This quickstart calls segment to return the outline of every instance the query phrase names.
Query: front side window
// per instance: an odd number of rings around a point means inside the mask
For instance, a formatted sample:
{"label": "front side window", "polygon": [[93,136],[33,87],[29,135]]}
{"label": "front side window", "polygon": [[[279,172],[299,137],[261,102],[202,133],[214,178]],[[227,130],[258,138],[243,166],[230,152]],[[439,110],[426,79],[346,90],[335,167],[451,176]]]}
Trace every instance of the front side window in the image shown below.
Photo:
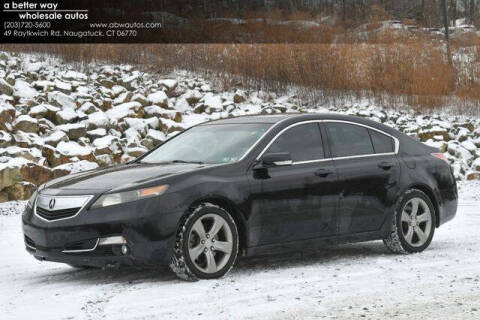
{"label": "front side window", "polygon": [[286,152],[290,153],[293,161],[297,162],[322,159],[324,155],[320,131],[318,123],[308,123],[306,124],[297,125],[288,129],[279,136],[270,146],[266,151],[265,154],[272,153],[281,153]]}
{"label": "front side window", "polygon": [[374,150],[369,133],[367,128],[360,126],[351,124],[331,122],[332,123],[326,123],[326,127],[328,132],[331,144],[332,152],[333,157],[341,157],[374,154]]}
{"label": "front side window", "polygon": [[140,162],[144,163],[194,162],[203,163],[229,163],[237,161],[243,156],[268,129],[272,125],[265,123],[244,123],[242,124],[231,124],[203,125],[192,128],[166,142],[151,153],[145,156]]}

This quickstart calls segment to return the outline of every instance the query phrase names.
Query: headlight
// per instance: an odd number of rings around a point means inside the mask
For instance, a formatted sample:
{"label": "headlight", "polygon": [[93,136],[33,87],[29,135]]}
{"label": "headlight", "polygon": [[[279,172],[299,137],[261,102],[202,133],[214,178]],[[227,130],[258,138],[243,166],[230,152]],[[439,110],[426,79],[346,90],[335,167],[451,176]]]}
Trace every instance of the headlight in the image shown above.
{"label": "headlight", "polygon": [[27,203],[27,205],[29,208],[33,208],[37,195],[37,191],[35,191],[29,199]]}
{"label": "headlight", "polygon": [[95,201],[95,203],[90,207],[95,208],[99,208],[129,202],[161,195],[168,189],[168,185],[162,185],[143,189],[103,195]]}

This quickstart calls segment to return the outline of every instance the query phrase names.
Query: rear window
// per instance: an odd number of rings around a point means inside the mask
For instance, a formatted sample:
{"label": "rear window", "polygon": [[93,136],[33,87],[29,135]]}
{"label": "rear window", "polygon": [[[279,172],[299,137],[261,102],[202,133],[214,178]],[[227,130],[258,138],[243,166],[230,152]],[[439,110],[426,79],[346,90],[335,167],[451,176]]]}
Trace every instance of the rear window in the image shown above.
{"label": "rear window", "polygon": [[373,130],[369,130],[370,135],[372,140],[374,149],[376,154],[385,153],[389,153],[394,152],[394,140],[390,137],[377,131]]}
{"label": "rear window", "polygon": [[326,123],[326,127],[330,138],[333,157],[341,157],[374,154],[374,150],[369,133],[367,128],[360,126],[351,124],[330,122],[332,123]]}

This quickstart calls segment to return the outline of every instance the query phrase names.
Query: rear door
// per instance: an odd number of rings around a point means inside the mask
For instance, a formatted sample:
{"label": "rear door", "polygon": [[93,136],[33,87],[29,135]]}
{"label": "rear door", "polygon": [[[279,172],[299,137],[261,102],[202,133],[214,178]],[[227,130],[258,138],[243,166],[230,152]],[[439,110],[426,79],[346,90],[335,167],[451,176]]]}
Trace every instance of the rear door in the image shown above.
{"label": "rear door", "polygon": [[338,197],[339,187],[335,168],[331,159],[326,159],[320,131],[319,122],[309,122],[292,125],[274,138],[263,154],[286,152],[290,153],[293,161],[293,165],[273,167],[267,169],[253,170],[249,173],[252,190],[252,207],[250,221],[250,233],[249,237],[252,246],[300,240],[333,235],[336,231],[337,226],[336,217],[336,208]]}
{"label": "rear door", "polygon": [[387,216],[388,208],[393,205],[394,196],[398,187],[396,182],[399,178],[399,166],[395,151],[397,143],[394,138],[376,129],[351,122],[327,120],[324,124],[330,144],[333,161],[338,172],[341,185],[338,214],[338,234],[346,234],[375,231],[380,229]]}

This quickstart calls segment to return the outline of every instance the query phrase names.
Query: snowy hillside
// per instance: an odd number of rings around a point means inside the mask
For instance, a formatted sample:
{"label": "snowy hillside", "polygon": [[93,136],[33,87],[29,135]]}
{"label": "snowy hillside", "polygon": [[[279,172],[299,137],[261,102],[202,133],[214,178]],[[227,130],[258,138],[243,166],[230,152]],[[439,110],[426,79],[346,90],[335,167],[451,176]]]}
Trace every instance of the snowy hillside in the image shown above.
{"label": "snowy hillside", "polygon": [[132,160],[146,152],[160,142],[186,128],[204,121],[226,117],[260,113],[267,114],[289,112],[337,112],[367,117],[396,128],[442,150],[454,166],[455,173],[458,179],[480,179],[480,119],[467,119],[461,116],[418,115],[405,111],[395,111],[372,105],[365,101],[337,106],[319,106],[305,105],[294,93],[282,95],[273,93],[236,88],[229,91],[221,91],[203,78],[180,71],[167,76],[139,71],[132,66],[120,65],[92,64],[79,71],[75,65],[66,64],[55,58],[32,55],[15,55],[0,51],[0,202],[28,198],[37,186],[53,178],[80,171]]}

